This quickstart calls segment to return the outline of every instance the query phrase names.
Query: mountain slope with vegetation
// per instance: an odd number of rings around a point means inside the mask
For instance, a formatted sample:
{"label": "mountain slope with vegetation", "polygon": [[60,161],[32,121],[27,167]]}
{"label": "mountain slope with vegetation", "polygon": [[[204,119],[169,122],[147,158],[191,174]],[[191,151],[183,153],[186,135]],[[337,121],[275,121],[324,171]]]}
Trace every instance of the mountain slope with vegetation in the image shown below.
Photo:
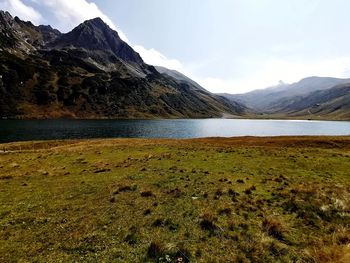
{"label": "mountain slope with vegetation", "polygon": [[296,96],[292,98],[288,98],[280,101],[274,105],[267,110],[272,113],[283,113],[289,116],[307,116],[319,118],[326,117],[332,119],[346,119],[350,120],[350,84],[342,84],[326,90],[319,90],[303,96]]}
{"label": "mountain slope with vegetation", "polygon": [[246,107],[238,103],[234,103],[223,97],[215,95],[205,90],[198,90],[190,80],[179,82],[167,75],[159,73],[153,66],[145,64],[139,55],[99,18],[86,21],[67,34],[63,34],[49,26],[35,26],[31,23],[22,21],[18,17],[13,18],[9,13],[0,11],[0,117],[31,118],[190,118],[197,118],[245,115]]}
{"label": "mountain slope with vegetation", "polygon": [[308,77],[296,83],[290,84],[280,83],[279,85],[265,89],[257,90],[244,94],[219,94],[233,101],[237,101],[245,104],[256,112],[257,116],[269,118],[271,117],[282,118],[299,118],[322,119],[331,119],[350,120],[350,109],[349,105],[350,101],[350,79],[343,79],[320,77]]}

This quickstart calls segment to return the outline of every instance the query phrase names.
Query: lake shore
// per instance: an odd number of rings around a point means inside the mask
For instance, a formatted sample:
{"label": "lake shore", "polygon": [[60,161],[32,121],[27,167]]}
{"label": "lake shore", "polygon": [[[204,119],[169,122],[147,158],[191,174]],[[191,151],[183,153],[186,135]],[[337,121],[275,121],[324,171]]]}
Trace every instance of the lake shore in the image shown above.
{"label": "lake shore", "polygon": [[41,261],[90,262],[97,261],[120,262],[166,262],[166,259],[196,262],[220,261],[255,262],[348,262],[350,258],[350,136],[288,136],[284,137],[244,137],[188,139],[112,139],[37,141],[0,144],[0,261]]}

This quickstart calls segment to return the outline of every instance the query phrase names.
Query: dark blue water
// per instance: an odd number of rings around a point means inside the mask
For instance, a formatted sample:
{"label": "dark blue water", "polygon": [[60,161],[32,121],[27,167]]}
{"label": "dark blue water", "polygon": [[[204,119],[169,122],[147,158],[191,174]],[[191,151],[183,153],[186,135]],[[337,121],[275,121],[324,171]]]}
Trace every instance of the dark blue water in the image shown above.
{"label": "dark blue water", "polygon": [[269,120],[243,120],[221,119],[188,119],[184,120],[0,120],[0,142],[7,142],[32,140],[65,139],[102,138],[188,138],[211,137],[254,136],[271,136],[294,135],[350,135],[350,122],[322,121]]}

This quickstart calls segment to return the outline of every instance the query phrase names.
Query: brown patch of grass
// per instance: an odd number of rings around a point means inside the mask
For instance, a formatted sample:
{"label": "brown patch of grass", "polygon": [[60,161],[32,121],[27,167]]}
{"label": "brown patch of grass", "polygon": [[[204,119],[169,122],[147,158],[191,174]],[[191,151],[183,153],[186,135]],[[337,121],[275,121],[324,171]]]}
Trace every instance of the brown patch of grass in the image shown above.
{"label": "brown patch of grass", "polygon": [[262,227],[265,232],[269,235],[275,238],[280,241],[285,241],[285,238],[286,228],[281,221],[276,218],[265,218],[262,223]]}
{"label": "brown patch of grass", "polygon": [[313,262],[324,263],[346,263],[350,262],[350,246],[344,246],[330,245],[332,246],[327,246],[317,247],[309,251],[310,257],[313,261]]}

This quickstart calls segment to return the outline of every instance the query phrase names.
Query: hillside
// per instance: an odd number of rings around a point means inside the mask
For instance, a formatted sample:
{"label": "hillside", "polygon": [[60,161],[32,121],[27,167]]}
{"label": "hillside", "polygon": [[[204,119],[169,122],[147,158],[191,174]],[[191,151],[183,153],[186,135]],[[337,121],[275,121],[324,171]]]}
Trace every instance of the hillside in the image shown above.
{"label": "hillside", "polygon": [[258,117],[296,118],[327,119],[333,119],[350,120],[349,97],[350,93],[349,89],[350,79],[342,79],[323,77],[309,77],[292,84],[286,84],[282,82],[279,85],[242,94],[219,94],[233,101],[237,101],[246,105],[251,108],[256,112]]}
{"label": "hillside", "polygon": [[139,54],[132,49],[128,44],[121,40],[117,32],[108,27],[102,20],[98,18],[87,21],[79,25],[70,32],[63,34],[49,26],[35,26],[31,23],[12,17],[9,13],[0,11],[0,117],[29,118],[197,118],[245,115],[246,110],[244,106],[238,103],[232,103],[227,99],[213,94],[203,89],[198,90],[191,80],[186,80],[179,82],[165,74],[159,73],[153,66],[145,64]]}
{"label": "hillside", "polygon": [[243,94],[220,94],[233,100],[237,100],[244,103],[248,106],[258,110],[264,110],[272,106],[277,103],[281,100],[297,96],[305,95],[312,92],[320,90],[325,90],[333,87],[337,85],[346,83],[350,83],[350,79],[341,79],[325,77],[309,77],[292,84],[287,84],[282,82],[276,86],[274,86],[264,89],[256,90]]}
{"label": "hillside", "polygon": [[346,119],[350,120],[350,84],[342,84],[326,90],[322,90],[313,92],[303,96],[296,96],[292,98],[288,98],[280,100],[275,105],[271,106],[267,109],[268,112],[273,113],[285,114],[288,116],[299,116],[322,117],[326,117],[332,119]]}
{"label": "hillside", "polygon": [[206,90],[196,82],[192,80],[183,74],[175,70],[171,70],[164,67],[159,66],[155,66],[156,69],[159,73],[164,74],[175,79],[176,80],[181,83],[191,83],[193,86],[194,87],[199,90]]}

